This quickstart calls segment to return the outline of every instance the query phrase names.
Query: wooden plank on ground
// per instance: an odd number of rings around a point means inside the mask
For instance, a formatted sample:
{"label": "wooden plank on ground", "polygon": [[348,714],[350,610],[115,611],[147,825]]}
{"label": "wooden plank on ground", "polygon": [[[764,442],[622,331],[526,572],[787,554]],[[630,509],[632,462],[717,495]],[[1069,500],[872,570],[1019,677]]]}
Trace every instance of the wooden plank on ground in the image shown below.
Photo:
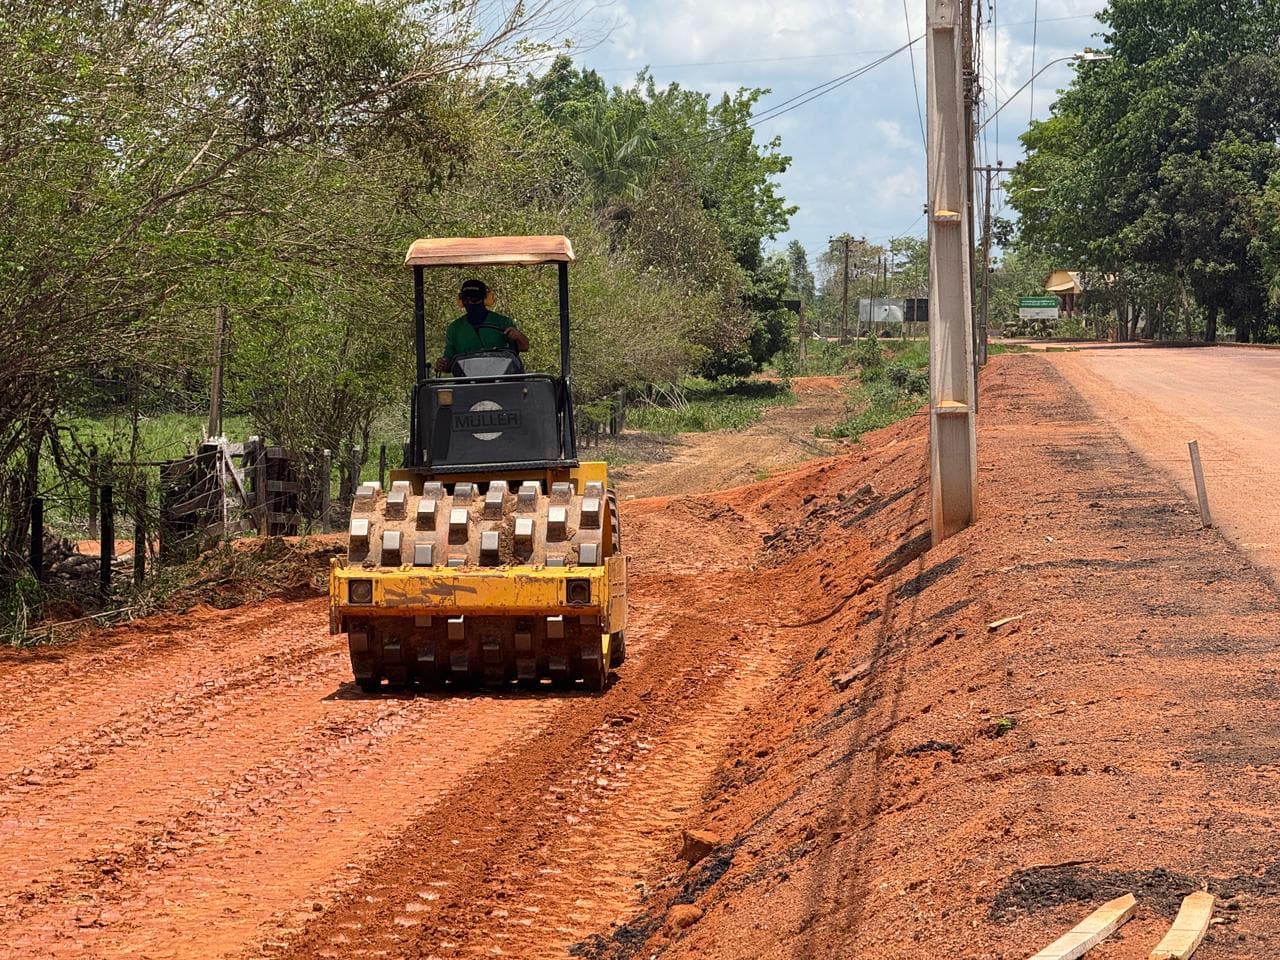
{"label": "wooden plank on ground", "polygon": [[1132,894],[1127,894],[1102,905],[1070,931],[1034,955],[1030,960],[1076,960],[1107,937],[1130,918],[1136,909],[1136,900]]}
{"label": "wooden plank on ground", "polygon": [[1211,920],[1215,901],[1214,897],[1206,892],[1196,892],[1184,898],[1171,928],[1150,955],[1150,960],[1188,960],[1202,942]]}
{"label": "wooden plank on ground", "polygon": [[1016,614],[1018,615],[1003,618],[995,621],[988,624],[988,631],[994,631],[1007,624],[1019,621],[1024,618],[1025,614]]}

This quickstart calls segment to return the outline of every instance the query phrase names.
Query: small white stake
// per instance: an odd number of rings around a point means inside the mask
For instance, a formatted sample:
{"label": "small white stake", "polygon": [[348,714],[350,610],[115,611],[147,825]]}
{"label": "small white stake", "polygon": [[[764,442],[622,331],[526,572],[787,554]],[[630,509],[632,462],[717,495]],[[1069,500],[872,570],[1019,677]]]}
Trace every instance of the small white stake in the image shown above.
{"label": "small white stake", "polygon": [[1196,488],[1201,519],[1203,528],[1209,528],[1213,526],[1212,520],[1210,515],[1206,489],[1197,439],[1188,442],[1192,467]]}

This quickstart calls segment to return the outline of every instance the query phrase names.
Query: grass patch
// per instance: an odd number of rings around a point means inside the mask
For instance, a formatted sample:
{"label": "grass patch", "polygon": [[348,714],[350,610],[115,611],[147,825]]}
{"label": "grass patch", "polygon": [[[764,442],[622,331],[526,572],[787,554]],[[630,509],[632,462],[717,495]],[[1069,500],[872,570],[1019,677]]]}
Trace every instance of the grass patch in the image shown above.
{"label": "grass patch", "polygon": [[848,408],[851,412],[842,420],[830,428],[815,428],[815,435],[858,440],[864,433],[882,428],[912,415],[927,398],[929,386],[928,375],[929,350],[927,341],[880,341],[873,336],[861,341],[852,348],[858,365],[858,383],[851,389]]}
{"label": "grass patch", "polygon": [[[207,427],[207,416],[181,413],[166,413],[139,416],[137,460],[168,460],[181,458],[193,452],[200,441],[203,429]],[[129,416],[122,414],[97,418],[83,418],[73,421],[71,425],[79,444],[86,449],[91,443],[97,447],[99,455],[121,461],[131,459],[132,423]],[[249,418],[230,416],[224,419],[224,432],[230,440],[245,440],[252,431]]]}
{"label": "grass patch", "polygon": [[1031,352],[1031,348],[1026,345],[1022,344],[988,343],[988,356],[995,356],[1005,354],[1018,354]]}
{"label": "grass patch", "polygon": [[630,402],[626,414],[627,428],[662,434],[724,430],[741,430],[758,421],[766,408],[773,405],[793,403],[795,399],[788,383],[760,380],[710,381],[691,377],[672,389],[657,389],[649,398],[638,398]]}

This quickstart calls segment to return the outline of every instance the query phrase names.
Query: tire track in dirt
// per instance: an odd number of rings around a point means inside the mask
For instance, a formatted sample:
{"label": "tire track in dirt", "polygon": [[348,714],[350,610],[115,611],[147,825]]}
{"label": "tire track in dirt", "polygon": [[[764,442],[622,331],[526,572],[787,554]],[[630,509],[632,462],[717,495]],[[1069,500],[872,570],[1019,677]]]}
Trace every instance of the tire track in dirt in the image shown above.
{"label": "tire track in dirt", "polygon": [[[380,832],[414,815],[507,742],[534,735],[559,705],[532,699],[501,704],[508,715],[504,724],[485,723],[495,704],[482,698],[445,701],[425,699],[351,700],[358,711],[346,721],[322,719],[298,731],[292,749],[282,755],[267,755],[257,764],[171,809],[163,820],[147,820],[132,840],[100,844],[90,855],[65,858],[65,870],[8,900],[0,910],[0,940],[18,948],[14,956],[23,956],[22,943],[46,945],[73,931],[75,952],[91,944],[95,955],[213,955],[237,944],[272,913],[298,912],[345,871],[357,867],[381,841]],[[422,743],[455,743],[458,751],[436,756],[415,749]],[[78,818],[77,810],[46,814]],[[43,858],[63,853],[45,848]]]}
{"label": "tire track in dirt", "polygon": [[[176,629],[131,627],[118,631],[118,644],[85,657],[68,656],[60,648],[37,649],[25,657],[12,653],[3,660],[17,661],[21,668],[7,671],[0,683],[0,767],[12,774],[14,764],[29,764],[32,754],[70,740],[85,739],[87,730],[114,725],[177,689],[194,688],[196,698],[226,679],[227,670],[260,677],[250,659],[265,660],[294,653],[299,639],[291,635],[293,605],[268,604],[228,614],[224,622],[206,619],[217,611],[201,611],[202,621],[184,633]],[[311,603],[311,609],[323,611],[322,600]],[[312,652],[320,652],[313,639],[307,640]]]}
{"label": "tire track in dirt", "polygon": [[[122,692],[118,698],[104,697],[97,703],[101,711],[86,710],[97,717],[114,710],[114,715],[92,728],[77,727],[47,737],[10,737],[15,756],[6,760],[23,764],[0,777],[0,817],[4,814],[7,799],[18,800],[33,787],[69,780],[95,768],[108,753],[133,747],[148,736],[177,737],[206,725],[211,718],[228,711],[233,702],[254,696],[264,683],[280,684],[280,675],[287,672],[289,687],[332,672],[332,664],[323,661],[337,655],[337,645],[314,629],[303,643],[293,649],[272,646],[277,652],[260,654],[248,663],[232,667],[207,680],[208,669],[173,678],[177,689],[140,700],[135,689],[131,697]],[[48,745],[33,757],[29,751]]]}
{"label": "tire track in dirt", "polygon": [[202,620],[190,628],[138,625],[127,636],[44,653],[44,662],[21,662],[0,685],[0,701],[17,705],[0,754],[8,774],[0,783],[0,956],[174,957],[355,952],[364,947],[441,953],[502,950],[519,956],[552,956],[636,906],[640,884],[666,872],[681,826],[702,795],[740,717],[787,661],[775,638],[785,591],[764,591],[751,566],[764,525],[709,497],[627,504],[628,544],[633,551],[631,658],[606,696],[361,697],[351,687],[345,651],[327,635],[324,602],[276,604]]}
{"label": "tire track in dirt", "polygon": [[563,956],[565,948],[632,906],[640,895],[635,886],[672,852],[676,827],[693,808],[732,731],[734,720],[773,676],[778,662],[766,649],[743,647],[723,620],[690,619],[678,629],[715,633],[711,642],[692,645],[678,663],[663,662],[667,639],[657,630],[640,674],[614,689],[625,696],[580,700],[558,717],[554,728],[504,763],[493,765],[409,829],[395,846],[390,861],[380,860],[352,897],[301,933],[281,955],[294,957],[358,955],[365,951],[420,955],[506,954],[529,958]]}
{"label": "tire track in dirt", "polygon": [[[534,958],[564,956],[567,947],[633,908],[644,880],[662,872],[675,851],[679,826],[696,806],[733,733],[735,722],[787,663],[775,644],[777,596],[762,596],[730,561],[746,544],[740,516],[720,514],[716,537],[702,528],[701,566],[675,576],[633,576],[632,633],[645,639],[608,696],[575,700],[544,735],[468,783],[411,827],[350,897],[293,937],[279,955],[289,957],[379,955],[510,955]],[[689,500],[650,504],[660,522],[643,524],[635,543],[655,535],[667,539],[668,555],[675,557],[692,510]]]}

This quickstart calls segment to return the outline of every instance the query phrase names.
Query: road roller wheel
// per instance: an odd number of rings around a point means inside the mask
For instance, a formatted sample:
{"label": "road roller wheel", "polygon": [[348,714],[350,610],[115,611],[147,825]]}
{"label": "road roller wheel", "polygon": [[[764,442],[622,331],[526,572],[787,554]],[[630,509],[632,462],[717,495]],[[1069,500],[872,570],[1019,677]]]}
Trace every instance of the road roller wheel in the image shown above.
{"label": "road roller wheel", "polygon": [[607,686],[612,644],[609,635],[603,635],[599,645],[592,645],[584,648],[580,658],[580,664],[584,688],[592,692],[602,692]]}
{"label": "road roller wheel", "polygon": [[370,677],[368,678],[357,678],[356,682],[362,692],[368,695],[375,695],[380,693],[382,689],[382,682],[380,677]]}

